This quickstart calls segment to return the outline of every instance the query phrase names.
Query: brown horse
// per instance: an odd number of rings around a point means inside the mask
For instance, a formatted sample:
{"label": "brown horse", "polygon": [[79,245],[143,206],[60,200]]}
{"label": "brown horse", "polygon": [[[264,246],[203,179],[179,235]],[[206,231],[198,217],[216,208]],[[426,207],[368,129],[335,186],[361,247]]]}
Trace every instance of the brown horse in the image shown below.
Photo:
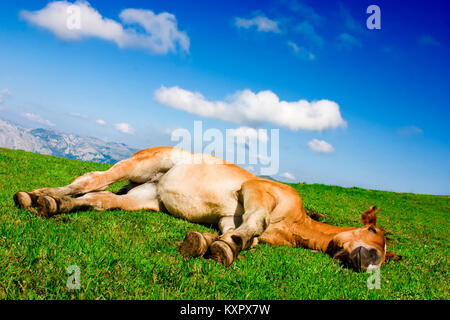
{"label": "brown horse", "polygon": [[[293,188],[281,183],[260,178],[235,165],[210,155],[200,155],[169,147],[156,147],[139,151],[128,159],[119,162],[105,172],[90,172],[76,179],[70,184],[63,187],[38,189],[31,192],[19,192],[14,195],[15,204],[22,208],[38,207],[37,213],[46,217],[80,208],[89,208],[97,210],[106,210],[110,209],[163,211],[175,216],[199,223],[217,224],[221,235],[190,231],[179,248],[182,255],[190,257],[207,256],[227,266],[235,260],[241,250],[248,249],[261,242],[277,245],[299,246],[326,252],[346,265],[356,270],[366,270],[371,266],[378,267],[396,254],[386,251],[386,242],[384,234],[376,225],[377,207],[372,207],[362,214],[363,227],[357,228],[332,226],[312,220],[306,213],[299,195]],[[117,193],[103,191],[112,183],[129,179],[129,184]]]}

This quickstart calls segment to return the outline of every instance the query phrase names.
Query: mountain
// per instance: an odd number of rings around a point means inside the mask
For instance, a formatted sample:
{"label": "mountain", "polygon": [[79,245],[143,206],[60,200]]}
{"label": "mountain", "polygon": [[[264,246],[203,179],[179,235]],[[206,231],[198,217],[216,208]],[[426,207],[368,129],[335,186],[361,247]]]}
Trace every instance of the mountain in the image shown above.
{"label": "mountain", "polygon": [[271,180],[273,181],[277,181],[277,180],[270,176],[266,175],[259,175],[258,177],[265,179]]}
{"label": "mountain", "polygon": [[23,150],[43,154],[50,155],[79,160],[106,163],[114,163],[123,159],[127,158],[138,150],[124,144],[104,141],[93,137],[84,137],[41,128],[37,129],[24,128],[0,119],[0,147]]}

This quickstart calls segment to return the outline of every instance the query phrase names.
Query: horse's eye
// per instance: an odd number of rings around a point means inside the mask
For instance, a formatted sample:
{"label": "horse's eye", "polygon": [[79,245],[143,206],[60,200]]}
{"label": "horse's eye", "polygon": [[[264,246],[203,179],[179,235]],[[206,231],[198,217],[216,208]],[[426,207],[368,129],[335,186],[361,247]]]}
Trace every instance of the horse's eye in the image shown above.
{"label": "horse's eye", "polygon": [[377,233],[376,229],[372,226],[369,226],[368,230],[376,234]]}

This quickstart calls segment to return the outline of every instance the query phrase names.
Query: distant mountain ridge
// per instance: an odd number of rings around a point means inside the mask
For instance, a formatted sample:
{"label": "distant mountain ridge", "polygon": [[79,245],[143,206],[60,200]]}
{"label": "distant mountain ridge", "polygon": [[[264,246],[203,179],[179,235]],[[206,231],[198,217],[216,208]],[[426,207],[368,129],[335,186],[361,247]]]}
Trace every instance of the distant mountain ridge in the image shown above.
{"label": "distant mountain ridge", "polygon": [[0,119],[0,147],[22,150],[43,154],[73,159],[103,163],[113,163],[129,157],[138,150],[121,143],[107,142],[97,138],[80,136],[42,128],[34,129],[24,128],[7,121]]}

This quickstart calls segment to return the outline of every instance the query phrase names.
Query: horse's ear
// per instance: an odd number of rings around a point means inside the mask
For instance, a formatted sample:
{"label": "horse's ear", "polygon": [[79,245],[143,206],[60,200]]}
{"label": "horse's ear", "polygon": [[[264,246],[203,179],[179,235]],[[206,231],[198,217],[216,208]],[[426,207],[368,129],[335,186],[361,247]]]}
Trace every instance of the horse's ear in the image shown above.
{"label": "horse's ear", "polygon": [[385,258],[386,261],[390,260],[394,261],[398,261],[402,259],[402,256],[398,255],[395,253],[391,251],[386,251]]}
{"label": "horse's ear", "polygon": [[378,210],[376,206],[372,206],[367,210],[364,212],[363,212],[361,220],[364,225],[376,225],[376,216],[378,212]]}

